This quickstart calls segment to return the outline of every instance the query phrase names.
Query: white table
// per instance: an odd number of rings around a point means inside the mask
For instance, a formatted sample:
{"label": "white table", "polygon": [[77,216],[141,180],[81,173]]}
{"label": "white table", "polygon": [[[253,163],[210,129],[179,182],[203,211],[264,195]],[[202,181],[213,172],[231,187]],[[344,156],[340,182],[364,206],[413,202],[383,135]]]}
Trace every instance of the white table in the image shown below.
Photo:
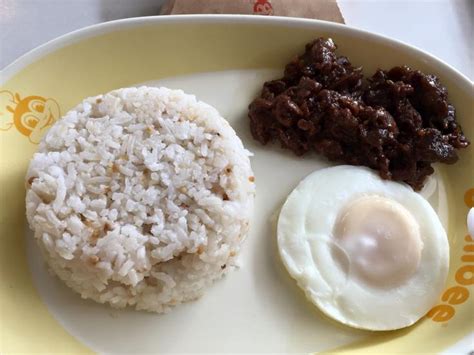
{"label": "white table", "polygon": [[[474,76],[473,28],[474,8],[474,0],[339,0],[341,10],[348,25],[383,34],[403,41],[430,52],[454,67],[472,80]],[[155,15],[159,13],[159,9],[164,0],[0,0],[0,68],[3,68],[21,55],[41,44],[63,34],[82,27],[106,21],[129,17]]]}
{"label": "white table", "polygon": [[[474,53],[473,38],[474,0],[339,0],[340,7],[347,24],[391,37],[419,47],[442,59],[472,80],[474,76]],[[0,69],[4,67],[23,54],[37,46],[68,32],[87,26],[106,21],[129,17],[157,15],[164,0],[0,0]],[[471,350],[474,335],[462,341],[446,353],[456,352],[460,349]]]}

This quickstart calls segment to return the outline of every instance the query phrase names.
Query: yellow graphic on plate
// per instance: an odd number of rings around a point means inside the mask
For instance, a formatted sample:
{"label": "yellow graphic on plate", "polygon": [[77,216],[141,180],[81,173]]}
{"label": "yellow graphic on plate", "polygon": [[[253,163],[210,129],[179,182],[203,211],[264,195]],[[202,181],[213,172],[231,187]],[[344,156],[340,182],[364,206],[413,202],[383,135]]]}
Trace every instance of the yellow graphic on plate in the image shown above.
{"label": "yellow graphic on plate", "polygon": [[50,128],[55,121],[60,117],[60,109],[58,104],[53,98],[46,98],[39,96],[29,96],[22,98],[19,93],[13,93],[9,91],[0,91],[0,130],[5,131],[10,129],[14,126],[20,133],[28,137],[31,143],[38,144],[46,130]]}

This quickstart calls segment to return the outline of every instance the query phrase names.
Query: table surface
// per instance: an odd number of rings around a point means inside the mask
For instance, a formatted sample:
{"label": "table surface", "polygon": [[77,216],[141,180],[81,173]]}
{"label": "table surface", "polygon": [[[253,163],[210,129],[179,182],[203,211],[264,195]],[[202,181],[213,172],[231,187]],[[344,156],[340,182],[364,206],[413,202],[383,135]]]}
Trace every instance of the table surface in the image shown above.
{"label": "table surface", "polygon": [[[440,58],[461,72],[472,80],[474,76],[474,56],[472,36],[473,32],[474,0],[339,0],[340,7],[347,24],[391,37],[416,46]],[[123,18],[158,14],[163,0],[0,0],[0,68],[4,68],[18,57],[41,44],[68,32],[97,23]]]}
{"label": "table surface", "polygon": [[[473,20],[474,16],[474,0],[339,0],[338,2],[347,25],[382,34],[405,42],[420,48],[438,57],[452,66],[472,80],[474,76]],[[3,68],[28,51],[46,42],[71,31],[87,26],[117,19],[158,14],[163,0],[0,0],[0,68]],[[472,350],[473,334],[446,352],[464,350]]]}

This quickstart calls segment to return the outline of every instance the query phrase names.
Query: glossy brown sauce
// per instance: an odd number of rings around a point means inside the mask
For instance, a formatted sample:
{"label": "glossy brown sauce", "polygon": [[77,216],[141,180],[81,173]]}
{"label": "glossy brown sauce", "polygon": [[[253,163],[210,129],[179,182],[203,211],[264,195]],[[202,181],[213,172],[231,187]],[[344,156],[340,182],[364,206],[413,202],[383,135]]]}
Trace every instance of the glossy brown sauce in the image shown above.
{"label": "glossy brown sauce", "polygon": [[452,164],[458,160],[457,150],[466,147],[470,144],[456,121],[454,108],[448,101],[447,91],[436,76],[428,75],[405,66],[395,67],[388,71],[379,69],[372,77],[365,80],[359,67],[354,67],[345,56],[336,56],[336,46],[331,39],[319,38],[306,45],[304,53],[287,64],[282,78],[264,83],[261,95],[249,105],[250,128],[254,138],[264,144],[277,140],[283,148],[292,150],[297,156],[313,150],[331,160],[354,165],[363,165],[377,170],[382,178],[407,182],[416,190],[421,189],[427,176],[433,173],[432,163],[438,162]]}

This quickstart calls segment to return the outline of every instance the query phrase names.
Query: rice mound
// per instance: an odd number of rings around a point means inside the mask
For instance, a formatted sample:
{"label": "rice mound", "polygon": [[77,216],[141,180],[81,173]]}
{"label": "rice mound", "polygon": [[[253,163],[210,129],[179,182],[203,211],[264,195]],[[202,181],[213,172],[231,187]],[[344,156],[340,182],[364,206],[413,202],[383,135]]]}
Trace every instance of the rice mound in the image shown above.
{"label": "rice mound", "polygon": [[249,153],[228,123],[214,108],[181,91],[162,88],[141,87],[120,89],[106,94],[86,99],[53,126],[44,137],[30,164],[26,178],[26,211],[28,222],[50,269],[70,287],[83,297],[118,307],[133,306],[138,310],[163,312],[180,303],[198,298],[207,286],[234,267],[240,246],[247,233],[254,200],[254,179],[249,160]]}

